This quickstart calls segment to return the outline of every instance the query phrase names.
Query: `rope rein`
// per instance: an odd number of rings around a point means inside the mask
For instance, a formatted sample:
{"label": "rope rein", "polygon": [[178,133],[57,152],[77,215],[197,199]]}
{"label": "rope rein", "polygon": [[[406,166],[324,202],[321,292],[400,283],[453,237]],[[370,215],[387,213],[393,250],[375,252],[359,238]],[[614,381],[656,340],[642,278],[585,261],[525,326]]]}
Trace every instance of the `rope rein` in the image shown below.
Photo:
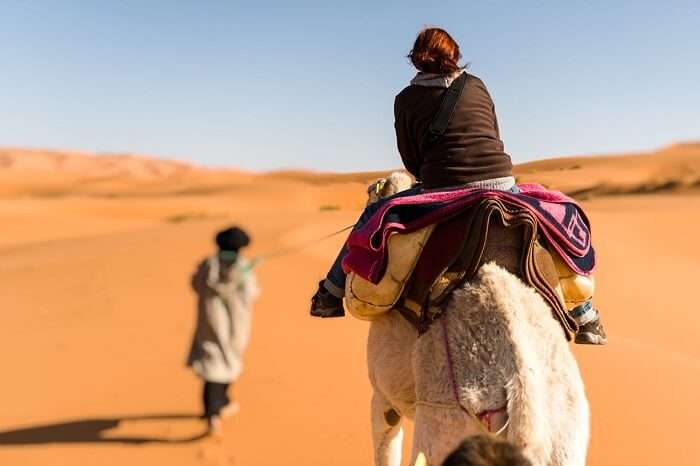
{"label": "rope rein", "polygon": [[331,233],[291,246],[274,250],[264,254],[260,254],[249,259],[249,264],[245,271],[250,271],[262,263],[268,260],[287,255],[301,251],[317,243],[331,238],[341,234],[355,227],[354,223]]}
{"label": "rope rein", "polygon": [[[450,380],[452,387],[456,405],[429,402],[421,400],[417,400],[415,405],[422,405],[442,408],[447,409],[459,409],[466,414],[477,424],[478,428],[488,435],[499,436],[508,428],[510,421],[509,417],[504,426],[495,433],[490,431],[490,411],[487,417],[488,426],[486,426],[480,417],[464,406],[461,400],[455,374],[453,356],[450,348],[446,320],[446,316],[442,315],[441,321],[443,337]],[[354,228],[356,224],[352,224],[331,233],[291,246],[255,256],[250,259],[248,266],[244,272],[249,272],[262,263],[268,260],[298,252],[303,250],[317,243],[334,237]],[[378,183],[375,189],[379,189]]]}

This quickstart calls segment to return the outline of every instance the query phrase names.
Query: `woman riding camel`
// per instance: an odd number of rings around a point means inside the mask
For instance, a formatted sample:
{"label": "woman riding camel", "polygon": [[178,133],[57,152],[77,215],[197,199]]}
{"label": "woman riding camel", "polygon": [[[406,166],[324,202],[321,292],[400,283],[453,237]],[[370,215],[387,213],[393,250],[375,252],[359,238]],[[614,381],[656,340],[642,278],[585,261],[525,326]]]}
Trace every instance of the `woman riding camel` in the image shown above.
{"label": "woman riding camel", "polygon": [[[389,199],[432,191],[468,188],[516,193],[520,192],[512,173],[512,164],[501,140],[493,101],[484,83],[479,78],[468,73],[458,63],[461,58],[459,46],[447,32],[438,28],[428,28],[419,33],[408,57],[418,72],[409,85],[396,96],[394,106],[396,136],[398,149],[405,167],[416,179],[416,185],[412,188],[367,206],[355,227],[362,227]],[[311,315],[318,317],[339,317],[344,315],[343,304],[346,276],[341,263],[347,254],[347,246],[344,246],[324,281],[320,281],[318,290],[312,299]],[[580,327],[575,342],[591,344],[606,344],[606,337],[597,312],[588,300],[569,311]],[[448,89],[461,78],[460,89],[449,118],[444,120],[440,137],[431,137]]]}

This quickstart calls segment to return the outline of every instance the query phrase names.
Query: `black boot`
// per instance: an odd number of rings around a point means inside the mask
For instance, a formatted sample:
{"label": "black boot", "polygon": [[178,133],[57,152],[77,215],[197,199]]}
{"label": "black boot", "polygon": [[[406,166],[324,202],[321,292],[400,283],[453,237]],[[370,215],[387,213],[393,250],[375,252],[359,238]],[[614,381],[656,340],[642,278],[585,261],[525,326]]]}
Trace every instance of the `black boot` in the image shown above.
{"label": "black boot", "polygon": [[330,293],[324,286],[324,280],[319,283],[319,288],[315,295],[312,297],[311,304],[310,315],[316,317],[328,318],[331,317],[343,317],[344,315],[343,300]]}
{"label": "black boot", "polygon": [[595,318],[580,326],[575,338],[575,343],[579,344],[600,345],[605,345],[607,342],[607,336],[600,319],[599,311],[595,310]]}

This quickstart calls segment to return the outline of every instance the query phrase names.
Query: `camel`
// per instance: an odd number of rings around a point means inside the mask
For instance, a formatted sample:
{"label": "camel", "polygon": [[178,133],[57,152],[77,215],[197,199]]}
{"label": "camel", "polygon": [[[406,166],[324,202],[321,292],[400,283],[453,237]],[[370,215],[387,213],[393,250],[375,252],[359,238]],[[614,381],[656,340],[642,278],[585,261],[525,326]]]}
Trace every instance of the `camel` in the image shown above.
{"label": "camel", "polygon": [[[466,437],[497,431],[500,439],[521,447],[533,466],[585,466],[589,434],[589,409],[580,372],[561,327],[540,295],[507,269],[518,257],[518,251],[512,245],[515,233],[496,223],[484,253],[485,261],[474,279],[457,288],[448,299],[444,313],[422,336],[394,309],[370,322],[367,346],[367,362],[372,390],[371,413],[375,466],[400,466],[403,440],[403,418],[413,419],[415,424],[411,460],[438,466]],[[367,190],[380,196],[410,187],[410,178],[393,175]]]}

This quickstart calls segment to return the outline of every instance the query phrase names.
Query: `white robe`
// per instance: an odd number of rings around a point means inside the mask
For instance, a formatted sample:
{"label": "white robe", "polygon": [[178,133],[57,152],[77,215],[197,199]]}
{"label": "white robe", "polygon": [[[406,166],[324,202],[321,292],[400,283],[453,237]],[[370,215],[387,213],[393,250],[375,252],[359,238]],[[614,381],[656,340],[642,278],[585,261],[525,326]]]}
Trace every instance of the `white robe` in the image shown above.
{"label": "white robe", "polygon": [[223,383],[231,383],[239,377],[243,367],[243,355],[250,338],[253,301],[258,297],[259,291],[256,279],[249,262],[240,256],[228,274],[222,269],[218,257],[214,256],[202,261],[192,278],[192,286],[198,297],[198,306],[197,321],[192,344],[187,363],[204,381]]}

